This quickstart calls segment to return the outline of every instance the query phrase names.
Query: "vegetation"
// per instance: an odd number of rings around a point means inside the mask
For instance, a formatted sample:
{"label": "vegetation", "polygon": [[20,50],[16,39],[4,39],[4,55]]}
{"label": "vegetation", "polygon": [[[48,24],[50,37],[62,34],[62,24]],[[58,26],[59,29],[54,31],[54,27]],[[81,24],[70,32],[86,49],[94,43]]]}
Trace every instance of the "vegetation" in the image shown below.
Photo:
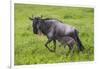
{"label": "vegetation", "polygon": [[[15,4],[14,14],[15,26],[15,30],[14,35],[15,33],[14,54],[14,63],[15,65],[36,64],[56,63],[74,62],[87,61],[93,61],[94,59],[94,9],[92,8],[74,7],[70,7],[52,6],[39,5],[23,4]],[[68,24],[73,26],[77,29],[79,30],[79,35],[82,42],[85,48],[84,53],[79,53],[77,52],[77,48],[75,48],[75,51],[72,57],[71,57],[68,55],[66,55],[68,51],[68,47],[67,46],[65,50],[64,47],[58,47],[59,43],[57,43],[56,53],[49,52],[47,48],[44,45],[47,40],[46,36],[41,35],[35,35],[32,31],[32,22],[27,18],[30,17],[33,15],[36,16],[44,15],[42,16],[45,17],[56,18]],[[49,45],[51,49],[53,47],[53,43],[52,43]]]}

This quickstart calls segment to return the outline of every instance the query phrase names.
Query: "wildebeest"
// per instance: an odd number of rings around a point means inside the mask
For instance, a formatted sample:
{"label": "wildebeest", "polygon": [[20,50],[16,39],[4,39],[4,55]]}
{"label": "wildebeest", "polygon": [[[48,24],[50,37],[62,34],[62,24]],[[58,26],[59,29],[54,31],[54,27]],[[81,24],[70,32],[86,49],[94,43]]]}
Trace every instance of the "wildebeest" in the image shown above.
{"label": "wildebeest", "polygon": [[67,36],[63,37],[60,37],[56,39],[62,44],[58,46],[61,46],[59,47],[64,46],[64,49],[67,45],[69,47],[69,51],[71,55],[73,55],[74,49],[75,44],[76,44],[75,40],[71,37]]}
{"label": "wildebeest", "polygon": [[66,36],[64,37],[60,37],[56,39],[61,43],[60,47],[61,46],[63,45],[65,49],[66,46],[67,44],[70,50],[73,49],[74,44],[76,43],[74,39],[72,37]]}
{"label": "wildebeest", "polygon": [[[35,17],[29,17],[30,20],[32,20],[32,25],[34,34],[39,34],[37,33],[41,32],[45,35],[47,36],[48,40],[45,44],[46,48],[48,48],[49,51],[55,51],[56,47],[56,40],[60,41],[58,42],[65,41],[63,44],[67,41],[68,42],[69,40],[70,43],[69,44],[72,45],[68,48],[72,47],[72,46],[74,43],[75,41],[77,44],[77,48],[78,46],[79,51],[83,51],[84,50],[84,46],[82,44],[80,38],[79,40],[78,32],[75,28],[67,24],[65,24],[61,21],[56,19],[50,18]],[[51,50],[48,46],[48,45],[52,40],[54,44],[54,50]],[[66,44],[68,45],[68,43]]]}

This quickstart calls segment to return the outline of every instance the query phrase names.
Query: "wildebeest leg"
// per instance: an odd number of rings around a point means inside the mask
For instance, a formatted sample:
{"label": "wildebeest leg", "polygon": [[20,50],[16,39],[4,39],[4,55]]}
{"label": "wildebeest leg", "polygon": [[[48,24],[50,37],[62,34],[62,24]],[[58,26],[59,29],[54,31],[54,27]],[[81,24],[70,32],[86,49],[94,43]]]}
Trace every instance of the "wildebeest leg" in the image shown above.
{"label": "wildebeest leg", "polygon": [[46,41],[45,47],[50,51],[53,52],[53,50],[51,50],[48,46],[48,45],[52,40],[53,39],[48,39],[47,43]]}
{"label": "wildebeest leg", "polygon": [[70,53],[70,56],[73,56],[74,51],[74,47],[72,46]]}
{"label": "wildebeest leg", "polygon": [[56,49],[56,40],[53,40],[54,46],[54,52]]}
{"label": "wildebeest leg", "polygon": [[62,45],[64,45],[64,48],[66,48],[67,43],[66,45],[66,43]]}
{"label": "wildebeest leg", "polygon": [[70,53],[71,49],[70,45],[68,45],[69,49],[68,54]]}
{"label": "wildebeest leg", "polygon": [[70,54],[70,56],[73,56],[74,50],[74,48],[72,44],[70,44],[68,45],[69,49],[68,54]]}

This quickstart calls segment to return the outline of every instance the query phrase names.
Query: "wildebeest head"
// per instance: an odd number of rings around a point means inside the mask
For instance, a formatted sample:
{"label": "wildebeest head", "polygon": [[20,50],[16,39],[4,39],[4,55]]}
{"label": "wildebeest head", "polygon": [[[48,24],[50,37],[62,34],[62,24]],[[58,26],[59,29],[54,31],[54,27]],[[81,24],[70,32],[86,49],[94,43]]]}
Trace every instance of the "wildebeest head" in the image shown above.
{"label": "wildebeest head", "polygon": [[39,29],[41,23],[42,17],[43,16],[38,17],[40,16],[35,17],[31,16],[33,17],[29,17],[29,18],[32,22],[33,33],[35,34],[39,34],[40,30]]}

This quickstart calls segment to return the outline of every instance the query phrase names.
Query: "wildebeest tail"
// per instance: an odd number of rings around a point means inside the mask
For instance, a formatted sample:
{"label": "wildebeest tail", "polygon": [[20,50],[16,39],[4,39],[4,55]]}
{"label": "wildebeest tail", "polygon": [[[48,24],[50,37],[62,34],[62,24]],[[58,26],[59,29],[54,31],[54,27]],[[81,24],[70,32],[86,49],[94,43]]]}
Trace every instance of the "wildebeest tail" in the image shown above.
{"label": "wildebeest tail", "polygon": [[84,46],[83,46],[81,41],[78,35],[78,32],[79,31],[75,30],[75,35],[74,33],[75,37],[75,40],[77,43],[79,50],[82,51],[84,50]]}

